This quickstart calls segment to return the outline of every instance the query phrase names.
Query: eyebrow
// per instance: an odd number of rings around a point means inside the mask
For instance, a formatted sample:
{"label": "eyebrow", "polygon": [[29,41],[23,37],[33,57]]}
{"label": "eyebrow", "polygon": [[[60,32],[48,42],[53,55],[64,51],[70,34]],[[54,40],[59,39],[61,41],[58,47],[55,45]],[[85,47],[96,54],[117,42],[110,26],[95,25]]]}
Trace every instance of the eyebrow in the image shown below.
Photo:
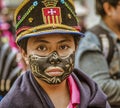
{"label": "eyebrow", "polygon": [[71,42],[71,40],[67,39],[65,39],[60,41],[57,43],[69,42]]}
{"label": "eyebrow", "polygon": [[33,43],[38,42],[50,43],[48,41],[40,39],[35,39],[37,40],[33,41]]}
{"label": "eyebrow", "polygon": [[[35,39],[37,40],[33,41],[33,43],[37,42],[50,43],[50,42],[43,39]],[[57,42],[57,43],[70,42],[72,41],[69,39],[64,39]]]}

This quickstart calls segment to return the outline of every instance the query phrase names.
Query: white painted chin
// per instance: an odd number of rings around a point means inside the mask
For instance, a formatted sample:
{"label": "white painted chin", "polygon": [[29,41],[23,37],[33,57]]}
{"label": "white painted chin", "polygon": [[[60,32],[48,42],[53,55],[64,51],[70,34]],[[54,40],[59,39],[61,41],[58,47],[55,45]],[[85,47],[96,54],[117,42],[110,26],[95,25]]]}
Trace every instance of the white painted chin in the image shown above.
{"label": "white painted chin", "polygon": [[52,77],[55,76],[61,76],[64,72],[64,70],[62,68],[58,67],[49,67],[45,70],[45,74]]}

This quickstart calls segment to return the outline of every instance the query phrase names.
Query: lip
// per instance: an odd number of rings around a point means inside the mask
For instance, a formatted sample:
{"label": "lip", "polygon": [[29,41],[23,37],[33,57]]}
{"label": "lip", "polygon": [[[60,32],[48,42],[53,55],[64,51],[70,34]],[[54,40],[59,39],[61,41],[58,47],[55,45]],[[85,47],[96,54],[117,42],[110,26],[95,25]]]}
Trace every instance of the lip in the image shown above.
{"label": "lip", "polygon": [[64,70],[62,68],[58,67],[48,67],[45,71],[45,73],[49,76],[61,76],[64,72]]}

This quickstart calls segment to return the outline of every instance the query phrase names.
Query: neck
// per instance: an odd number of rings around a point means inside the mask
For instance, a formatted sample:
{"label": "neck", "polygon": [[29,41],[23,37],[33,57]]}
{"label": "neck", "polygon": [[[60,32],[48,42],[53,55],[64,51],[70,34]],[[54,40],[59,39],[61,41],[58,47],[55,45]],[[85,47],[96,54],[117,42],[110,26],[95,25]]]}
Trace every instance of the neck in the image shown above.
{"label": "neck", "polygon": [[113,23],[115,22],[110,19],[110,18],[104,17],[106,18],[103,18],[104,21],[107,26],[117,35],[120,40],[120,26],[117,25],[119,24]]}
{"label": "neck", "polygon": [[67,89],[68,87],[66,80],[65,80],[59,84],[49,84],[43,81],[38,78],[35,78],[41,87],[49,94],[51,94],[53,91],[53,93],[61,91]]}

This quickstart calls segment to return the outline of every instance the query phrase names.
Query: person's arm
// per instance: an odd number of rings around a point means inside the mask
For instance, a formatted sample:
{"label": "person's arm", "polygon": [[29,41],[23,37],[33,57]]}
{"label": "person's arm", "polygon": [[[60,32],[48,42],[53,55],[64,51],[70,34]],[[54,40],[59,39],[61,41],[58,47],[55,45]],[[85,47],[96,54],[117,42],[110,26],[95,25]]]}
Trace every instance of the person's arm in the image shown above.
{"label": "person's arm", "polygon": [[87,35],[85,36],[89,36],[84,38],[83,39],[79,45],[78,50],[78,52],[76,54],[76,67],[79,68],[89,75],[96,83],[100,86],[107,96],[108,97],[108,101],[109,101],[112,106],[112,104],[119,105],[120,105],[120,79],[116,80],[112,79],[109,74],[109,72],[108,65],[106,60],[100,51],[100,49],[96,46],[99,46],[99,44],[95,37],[93,36]]}

